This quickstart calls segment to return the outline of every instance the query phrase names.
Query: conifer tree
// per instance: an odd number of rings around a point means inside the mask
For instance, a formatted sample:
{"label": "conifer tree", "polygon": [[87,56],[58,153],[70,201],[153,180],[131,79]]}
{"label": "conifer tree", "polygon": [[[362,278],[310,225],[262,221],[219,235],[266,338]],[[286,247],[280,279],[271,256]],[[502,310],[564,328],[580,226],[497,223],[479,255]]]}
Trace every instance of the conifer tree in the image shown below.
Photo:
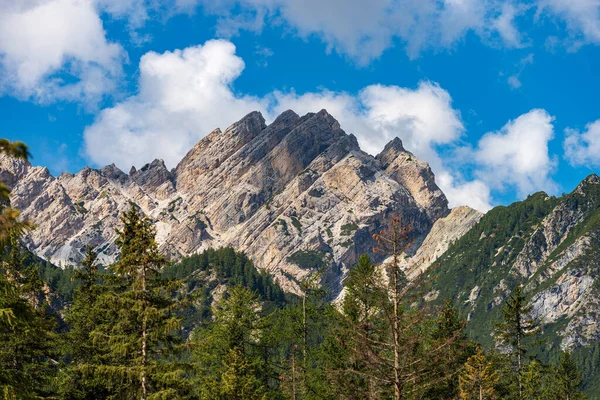
{"label": "conifer tree", "polygon": [[494,400],[498,398],[495,389],[496,384],[499,382],[499,377],[492,362],[488,361],[486,355],[480,348],[475,355],[469,357],[459,378],[459,386],[460,398],[463,400]]}
{"label": "conifer tree", "polygon": [[100,307],[98,300],[101,294],[109,288],[102,281],[102,277],[98,270],[97,255],[90,246],[87,246],[85,256],[81,268],[75,271],[73,279],[81,283],[74,292],[74,301],[67,313],[65,320],[71,329],[63,336],[68,364],[59,382],[60,384],[59,391],[62,398],[73,399],[107,398],[110,394],[105,383],[105,379],[99,375],[92,375],[84,376],[81,369],[82,365],[93,365],[102,363],[103,353],[94,342],[91,334],[95,330],[97,325],[102,323],[105,310]]}
{"label": "conifer tree", "polygon": [[163,279],[159,270],[167,263],[167,259],[159,253],[155,237],[155,230],[150,220],[142,216],[133,204],[131,209],[122,216],[123,229],[118,232],[119,261],[110,268],[114,274],[103,276],[104,285],[95,301],[95,308],[99,313],[95,325],[89,334],[93,344],[102,356],[83,362],[78,368],[86,379],[103,379],[110,394],[109,398],[137,398],[142,400],[165,398],[187,398],[190,389],[186,374],[189,368],[177,358],[180,349],[180,319],[175,312],[183,305],[173,299],[173,292],[179,288],[179,282]]}
{"label": "conifer tree", "polygon": [[524,358],[527,352],[527,347],[525,339],[534,335],[540,330],[537,321],[529,317],[532,307],[527,301],[520,285],[517,285],[507,300],[503,308],[503,321],[497,324],[496,329],[497,338],[500,343],[511,347],[511,353],[515,362],[515,374],[517,378],[518,386],[518,397],[522,399],[522,394],[523,386],[521,381],[525,359]]}
{"label": "conifer tree", "polygon": [[426,391],[425,398],[433,399],[444,398],[454,398],[458,393],[459,373],[465,363],[469,357],[475,354],[476,348],[474,343],[469,340],[465,332],[466,321],[460,317],[458,311],[453,305],[451,299],[446,299],[434,322],[432,334],[432,339],[439,347],[440,356],[445,361],[436,365],[437,371],[436,375],[441,377],[440,381],[434,384]]}
{"label": "conifer tree", "polygon": [[[9,198],[10,190],[4,183],[0,183],[0,255],[1,259],[0,272],[0,398],[8,399],[19,398],[29,398],[49,395],[52,389],[49,384],[49,380],[54,371],[52,357],[55,356],[54,345],[55,336],[53,330],[56,325],[54,319],[48,314],[48,306],[44,293],[44,286],[34,265],[27,263],[21,240],[23,234],[34,227],[31,223],[19,220],[19,211],[11,208]],[[0,139],[0,154],[17,159],[27,160],[29,156],[28,148],[22,142],[11,142],[6,139]]]}
{"label": "conifer tree", "polygon": [[577,366],[570,353],[565,351],[561,353],[560,359],[554,369],[551,379],[551,392],[556,400],[575,400],[584,399],[585,397],[580,390],[582,383],[582,375]]}
{"label": "conifer tree", "polygon": [[350,272],[346,284],[346,293],[343,304],[343,311],[339,316],[329,353],[338,353],[339,357],[331,356],[330,375],[339,398],[362,398],[367,399],[392,398],[436,398],[434,388],[442,390],[440,385],[455,375],[460,365],[453,366],[452,346],[462,335],[458,331],[444,337],[439,330],[434,336],[436,319],[428,310],[409,307],[413,298],[409,295],[410,283],[398,289],[399,303],[394,305],[394,290],[387,285],[381,274],[381,268],[372,264],[368,256],[361,256],[358,263]]}
{"label": "conifer tree", "polygon": [[407,286],[405,277],[403,272],[400,268],[400,258],[405,251],[410,247],[410,234],[412,228],[402,223],[401,219],[393,217],[390,222],[389,228],[373,236],[379,245],[373,251],[392,257],[390,261],[385,265],[388,276],[391,293],[393,313],[390,316],[392,328],[392,340],[394,363],[393,367],[394,375],[394,381],[395,399],[399,400],[403,389],[402,385],[401,370],[401,351],[400,334],[402,319],[404,311],[401,302]]}
{"label": "conifer tree", "polygon": [[198,397],[212,400],[239,399],[250,400],[266,398],[270,390],[268,382],[264,380],[271,375],[268,363],[270,357],[265,356],[262,339],[270,326],[268,319],[260,315],[260,304],[256,295],[246,288],[237,286],[229,289],[218,302],[213,311],[214,320],[209,326],[197,329],[192,336],[195,348],[194,353],[197,376],[196,388]]}
{"label": "conifer tree", "polygon": [[290,399],[295,400],[321,398],[326,397],[327,391],[323,358],[323,351],[322,342],[333,315],[333,309],[326,299],[327,291],[317,285],[321,277],[320,271],[310,275],[299,283],[302,291],[300,299],[274,314],[274,329],[269,340],[282,350],[283,364],[280,387]]}
{"label": "conifer tree", "polygon": [[547,398],[552,397],[548,390],[547,373],[546,369],[542,364],[535,360],[524,366],[521,380],[523,388],[522,396],[523,400],[543,400]]}

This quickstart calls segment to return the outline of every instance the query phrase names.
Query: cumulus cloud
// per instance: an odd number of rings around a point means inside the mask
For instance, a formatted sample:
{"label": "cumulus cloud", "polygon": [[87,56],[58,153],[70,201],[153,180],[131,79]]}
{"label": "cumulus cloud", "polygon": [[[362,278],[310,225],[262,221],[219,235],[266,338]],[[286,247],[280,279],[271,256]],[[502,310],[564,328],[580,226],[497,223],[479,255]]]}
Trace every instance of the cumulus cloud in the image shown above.
{"label": "cumulus cloud", "polygon": [[225,127],[247,113],[254,110],[266,111],[266,101],[249,96],[238,96],[231,90],[231,84],[240,74],[245,66],[243,60],[235,55],[235,46],[228,41],[214,40],[201,45],[159,54],[154,52],[145,53],[140,62],[139,93],[124,100],[113,107],[102,110],[92,125],[85,129],[84,136],[86,153],[94,163],[102,165],[114,162],[123,169],[133,165],[141,166],[153,158],[162,158],[172,168],[198,140],[217,127]]}
{"label": "cumulus cloud", "polygon": [[563,145],[565,153],[565,157],[572,166],[577,166],[600,167],[600,119],[586,125],[585,129],[582,133],[575,129],[569,128],[565,129],[565,139]]}
{"label": "cumulus cloud", "polygon": [[105,96],[117,90],[122,74],[122,64],[127,61],[127,54],[121,45],[108,39],[103,26],[102,15],[127,21],[133,39],[141,40],[135,32],[150,18],[150,13],[166,11],[171,14],[189,10],[191,6],[182,0],[170,0],[162,5],[146,0],[0,0],[0,95],[6,94],[44,104],[62,100],[83,102],[88,106],[93,106]]}
{"label": "cumulus cloud", "polygon": [[58,100],[82,100],[86,102],[96,101],[104,94],[114,89],[115,80],[121,73],[121,67],[125,54],[121,46],[107,40],[97,9],[91,0],[44,0],[40,1],[10,2],[0,2],[0,94],[9,93],[23,99],[32,98],[42,103]]}
{"label": "cumulus cloud", "polygon": [[537,190],[556,191],[557,187],[551,176],[556,166],[556,161],[549,156],[548,143],[554,136],[553,118],[543,109],[534,109],[508,122],[498,131],[485,134],[480,140],[474,152],[474,158],[477,166],[476,175],[492,188],[501,190],[508,186],[516,187],[520,196],[524,196]]}

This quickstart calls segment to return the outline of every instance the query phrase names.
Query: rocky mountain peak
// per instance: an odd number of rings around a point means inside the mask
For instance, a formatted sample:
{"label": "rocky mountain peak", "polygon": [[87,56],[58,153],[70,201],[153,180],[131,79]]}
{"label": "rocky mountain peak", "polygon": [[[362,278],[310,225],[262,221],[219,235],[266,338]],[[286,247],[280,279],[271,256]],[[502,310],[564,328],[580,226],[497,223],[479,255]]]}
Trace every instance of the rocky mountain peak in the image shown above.
{"label": "rocky mountain peak", "polygon": [[402,142],[397,136],[387,144],[382,152],[376,156],[377,159],[388,174],[394,179],[407,188],[416,201],[427,213],[430,218],[434,221],[445,216],[449,213],[448,202],[447,198],[435,182],[435,177],[429,165],[416,157],[410,152],[404,149]]}
{"label": "rocky mountain peak", "polygon": [[399,155],[407,153],[400,138],[396,137],[386,144],[382,152],[375,157],[381,162],[383,167],[387,168]]}
{"label": "rocky mountain peak", "polygon": [[[96,247],[104,262],[115,260],[114,229],[120,225],[119,216],[133,202],[156,223],[158,241],[164,253],[176,259],[211,247],[232,246],[247,253],[259,268],[269,271],[286,290],[297,291],[297,282],[316,267],[305,263],[307,254],[322,267],[328,268],[324,278],[337,291],[344,275],[360,254],[373,250],[372,234],[384,227],[390,214],[399,215],[412,226],[421,243],[435,222],[449,212],[445,197],[436,185],[429,166],[404,149],[399,139],[393,140],[377,158],[361,151],[355,136],[346,134],[336,119],[325,110],[300,116],[288,109],[267,126],[260,112],[252,112],[222,131],[216,128],[196,144],[171,172],[160,159],[125,174],[113,164],[98,170],[87,168],[74,175],[65,174],[55,179],[38,167],[26,168],[0,162],[0,174],[15,182],[13,197],[25,216],[39,227],[27,240],[28,247],[40,256],[64,264],[80,262],[86,243]],[[435,231],[443,236],[444,226],[459,226],[463,219],[455,218]]]}
{"label": "rocky mountain peak", "polygon": [[128,179],[128,175],[126,174],[121,170],[113,163],[111,164],[106,166],[100,169],[100,173],[105,177],[108,179],[116,181],[121,181],[122,183]]}
{"label": "rocky mountain peak", "polygon": [[2,182],[10,188],[11,188],[23,177],[24,177],[32,166],[28,161],[21,160],[12,158],[2,154],[0,157],[0,181]]}

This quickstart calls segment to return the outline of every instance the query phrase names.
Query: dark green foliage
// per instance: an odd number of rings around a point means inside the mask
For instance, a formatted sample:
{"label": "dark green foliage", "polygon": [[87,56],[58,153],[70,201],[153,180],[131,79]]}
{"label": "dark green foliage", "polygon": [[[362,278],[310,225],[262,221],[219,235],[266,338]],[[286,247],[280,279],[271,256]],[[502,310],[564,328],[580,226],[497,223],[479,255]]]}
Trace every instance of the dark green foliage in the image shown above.
{"label": "dark green foliage", "polygon": [[290,216],[292,223],[296,229],[297,229],[300,234],[302,233],[302,226],[300,222],[295,216]]}
{"label": "dark green foliage", "polygon": [[276,385],[270,382],[274,376],[269,372],[270,362],[269,349],[262,339],[271,327],[268,317],[262,317],[258,311],[260,304],[256,295],[246,288],[234,287],[227,291],[214,312],[214,321],[210,326],[196,330],[191,338],[195,343],[194,357],[197,370],[194,387],[198,397],[202,399],[227,400],[248,400],[268,398]]}
{"label": "dark green foliage", "polygon": [[204,307],[200,307],[200,315],[206,317],[210,315],[210,291],[220,284],[228,286],[243,286],[258,294],[264,305],[264,310],[268,312],[285,304],[287,297],[278,285],[274,283],[272,277],[264,271],[258,271],[251,261],[244,253],[236,251],[230,247],[218,249],[208,249],[199,254],[184,258],[178,263],[167,265],[162,271],[164,277],[170,279],[178,279],[185,283],[186,291],[190,293],[196,291],[203,291],[206,300]]}
{"label": "dark green foliage", "polygon": [[312,251],[297,251],[287,258],[287,261],[295,264],[304,269],[315,270],[319,270],[326,266],[325,257],[326,254],[324,252]]}
{"label": "dark green foliage", "polygon": [[56,337],[53,331],[57,324],[52,316],[44,295],[43,284],[34,265],[25,263],[28,254],[22,250],[18,235],[13,237],[11,245],[2,249],[2,264],[0,268],[0,396],[6,399],[19,398],[25,399],[48,396],[52,393],[51,378],[57,371],[51,359],[57,358]]}
{"label": "dark green foliage", "polygon": [[553,372],[550,385],[550,391],[555,399],[560,400],[573,400],[584,399],[585,397],[580,391],[582,384],[582,375],[577,366],[570,353],[566,352],[563,352],[557,365],[553,366]]}
{"label": "dark green foliage", "polygon": [[355,231],[359,228],[357,224],[353,222],[350,222],[341,226],[341,236],[350,236]]}

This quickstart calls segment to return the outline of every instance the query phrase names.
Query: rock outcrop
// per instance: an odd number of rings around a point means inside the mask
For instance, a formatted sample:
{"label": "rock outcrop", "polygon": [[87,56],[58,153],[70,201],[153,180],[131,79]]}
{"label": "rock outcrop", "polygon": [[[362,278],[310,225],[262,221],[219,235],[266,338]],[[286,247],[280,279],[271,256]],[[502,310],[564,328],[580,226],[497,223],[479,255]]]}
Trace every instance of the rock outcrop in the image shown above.
{"label": "rock outcrop", "polygon": [[[374,243],[371,235],[383,228],[392,214],[399,216],[414,229],[415,243],[425,243],[419,257],[434,257],[470,227],[479,214],[462,208],[450,213],[447,200],[436,184],[429,166],[404,149],[400,140],[394,138],[376,158],[361,151],[355,137],[344,133],[335,119],[324,110],[302,116],[287,110],[268,126],[260,113],[252,112],[223,131],[216,129],[198,142],[171,172],[160,159],[137,169],[133,167],[127,175],[113,164],[97,169],[85,168],[75,174],[64,173],[54,178],[46,168],[4,158],[0,162],[0,178],[12,187],[12,205],[22,210],[22,216],[38,226],[27,238],[26,245],[39,256],[61,265],[80,263],[86,244],[95,247],[104,263],[112,262],[116,258],[115,231],[120,225],[119,216],[134,203],[155,222],[161,250],[175,259],[212,247],[232,246],[247,253],[259,268],[268,270],[286,290],[297,291],[299,280],[317,268],[325,271],[323,279],[334,293],[339,292],[345,273],[361,253],[370,253]],[[422,270],[425,265],[422,261],[410,267]]]}

